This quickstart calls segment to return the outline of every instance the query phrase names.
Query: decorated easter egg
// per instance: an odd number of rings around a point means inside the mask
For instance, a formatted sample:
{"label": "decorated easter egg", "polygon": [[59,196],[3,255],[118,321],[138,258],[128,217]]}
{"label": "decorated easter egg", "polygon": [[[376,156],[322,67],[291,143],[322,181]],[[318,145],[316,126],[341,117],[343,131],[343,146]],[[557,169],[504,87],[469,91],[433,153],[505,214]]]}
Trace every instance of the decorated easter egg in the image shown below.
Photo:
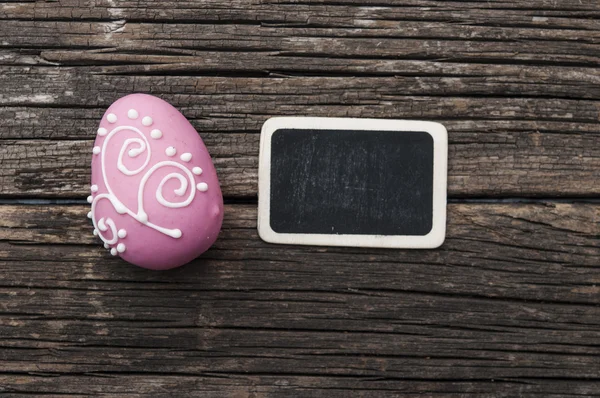
{"label": "decorated easter egg", "polygon": [[170,104],[156,97],[143,94],[133,94],[119,99],[110,106],[101,120],[92,152],[91,195],[87,198],[92,207],[88,215],[94,225],[93,233],[99,237],[111,254],[141,267],[158,270],[174,268],[189,262],[204,252],[214,243],[220,230],[223,217],[223,200],[216,172],[206,147],[198,134],[186,118]]}

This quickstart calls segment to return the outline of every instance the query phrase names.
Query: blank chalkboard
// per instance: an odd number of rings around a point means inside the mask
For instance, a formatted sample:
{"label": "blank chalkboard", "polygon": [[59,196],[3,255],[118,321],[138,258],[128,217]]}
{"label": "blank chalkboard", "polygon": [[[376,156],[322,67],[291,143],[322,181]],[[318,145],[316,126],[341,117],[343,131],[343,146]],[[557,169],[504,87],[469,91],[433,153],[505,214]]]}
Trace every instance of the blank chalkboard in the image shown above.
{"label": "blank chalkboard", "polygon": [[407,235],[425,235],[430,232],[432,225],[433,191],[433,140],[430,134],[423,132],[405,132],[401,134],[392,131],[279,129],[272,135],[271,150],[271,201],[270,224],[274,231],[280,233]]}
{"label": "blank chalkboard", "polygon": [[276,243],[394,247],[434,247],[441,244],[439,228],[445,230],[445,214],[447,141],[445,130],[435,123],[358,119],[276,118],[273,122],[267,123],[261,138],[261,161],[259,177],[259,233],[265,240]]}

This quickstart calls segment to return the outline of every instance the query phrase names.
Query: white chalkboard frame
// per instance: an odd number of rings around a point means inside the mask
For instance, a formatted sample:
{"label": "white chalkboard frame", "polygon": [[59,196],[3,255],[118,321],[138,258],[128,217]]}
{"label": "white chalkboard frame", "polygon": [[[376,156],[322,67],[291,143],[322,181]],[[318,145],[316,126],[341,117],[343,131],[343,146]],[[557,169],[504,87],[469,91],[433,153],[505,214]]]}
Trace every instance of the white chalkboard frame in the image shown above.
{"label": "white chalkboard frame", "polygon": [[[269,243],[303,245],[360,247],[422,249],[437,248],[444,243],[446,228],[447,180],[447,161],[448,145],[447,130],[442,124],[422,121],[345,118],[290,117],[274,117],[264,123],[261,133],[259,164],[258,215],[258,231],[260,238]],[[427,132],[432,136],[434,144],[433,187],[433,220],[431,232],[424,236],[403,235],[314,234],[282,233],[275,232],[270,226],[271,148],[272,133],[280,129],[344,130],[397,131],[400,135],[404,131],[416,131]]]}

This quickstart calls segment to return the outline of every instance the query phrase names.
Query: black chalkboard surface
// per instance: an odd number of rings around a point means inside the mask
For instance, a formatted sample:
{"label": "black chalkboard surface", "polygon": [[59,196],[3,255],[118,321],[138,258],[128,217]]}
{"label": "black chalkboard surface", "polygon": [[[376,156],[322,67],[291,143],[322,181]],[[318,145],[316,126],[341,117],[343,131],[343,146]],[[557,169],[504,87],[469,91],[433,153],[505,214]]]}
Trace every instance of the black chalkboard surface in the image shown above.
{"label": "black chalkboard surface", "polygon": [[259,178],[259,233],[264,240],[275,243],[414,248],[439,246],[444,239],[445,225],[447,136],[444,127],[436,123],[361,119],[275,118],[266,123],[262,133]]}
{"label": "black chalkboard surface", "polygon": [[271,201],[270,224],[274,231],[280,233],[407,235],[427,235],[432,227],[433,189],[433,140],[430,134],[423,132],[405,132],[401,134],[392,131],[279,129],[272,135],[271,150]]}

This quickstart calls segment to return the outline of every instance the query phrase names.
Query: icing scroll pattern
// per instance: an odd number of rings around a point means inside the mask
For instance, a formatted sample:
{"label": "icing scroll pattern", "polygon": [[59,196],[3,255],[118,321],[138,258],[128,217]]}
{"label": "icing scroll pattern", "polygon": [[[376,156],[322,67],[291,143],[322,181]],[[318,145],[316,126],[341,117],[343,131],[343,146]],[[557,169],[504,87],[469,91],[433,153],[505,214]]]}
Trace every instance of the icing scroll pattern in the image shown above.
{"label": "icing scroll pattern", "polygon": [[[168,167],[175,170],[162,178],[155,194],[156,200],[164,207],[174,209],[188,206],[194,199],[196,194],[196,185],[194,173],[182,164],[171,160],[161,161],[149,167],[152,156],[152,150],[148,139],[144,133],[134,126],[119,126],[107,133],[104,128],[101,135],[105,137],[101,147],[95,147],[93,153],[100,156],[101,175],[107,192],[95,195],[91,201],[92,207],[91,211],[88,215],[92,220],[94,227],[94,231],[107,245],[114,245],[120,237],[125,237],[126,233],[123,229],[119,230],[113,219],[109,217],[96,218],[96,211],[98,203],[102,200],[108,200],[118,214],[127,214],[138,222],[163,234],[176,239],[182,237],[182,231],[177,228],[168,228],[155,224],[145,210],[144,201],[144,195],[148,181],[157,170]],[[137,211],[132,210],[123,203],[110,185],[106,169],[106,154],[110,147],[111,139],[121,132],[134,133],[135,137],[126,139],[121,146],[117,160],[117,170],[126,176],[142,175],[137,191]],[[164,185],[171,180],[177,180],[178,186],[173,192],[176,197],[182,197],[182,201],[170,201],[165,198]],[[125,164],[124,160],[126,156],[130,158],[144,157],[142,165],[134,170],[129,169]],[[156,130],[152,130],[150,136],[154,139],[162,138],[162,133],[158,134]],[[117,251],[110,251],[114,254],[123,252],[125,248],[124,244],[120,243]],[[92,188],[92,196],[99,190],[95,184]],[[144,125],[151,125],[150,119],[144,118]],[[111,118],[107,119],[112,123]]]}

